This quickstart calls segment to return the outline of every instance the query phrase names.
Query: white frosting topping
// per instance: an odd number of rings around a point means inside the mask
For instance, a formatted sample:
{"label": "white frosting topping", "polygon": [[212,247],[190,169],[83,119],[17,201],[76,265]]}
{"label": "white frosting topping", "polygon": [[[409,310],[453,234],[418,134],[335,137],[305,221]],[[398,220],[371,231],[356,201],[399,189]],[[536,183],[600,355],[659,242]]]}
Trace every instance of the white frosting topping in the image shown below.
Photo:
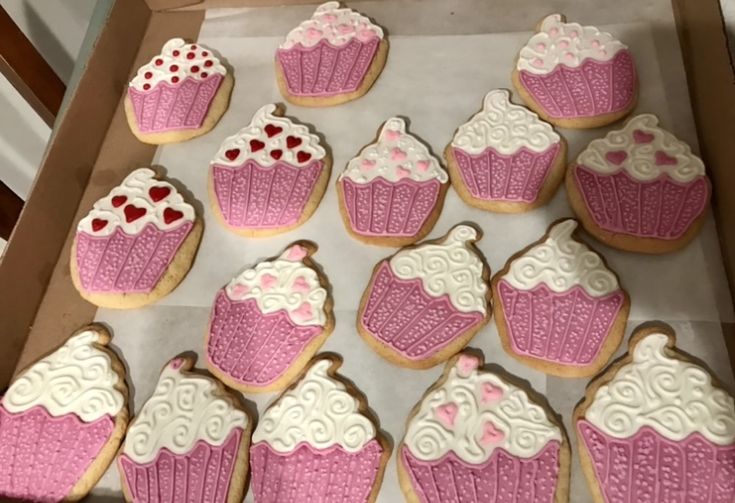
{"label": "white frosting topping", "polygon": [[366,42],[376,38],[382,39],[384,35],[382,29],[373,23],[366,17],[352,9],[340,7],[339,1],[329,1],[319,6],[310,19],[303,22],[289,33],[284,43],[280,44],[280,49],[289,49],[297,45],[305,47],[311,47],[324,40],[336,47],[341,47],[356,38],[359,42]]}
{"label": "white frosting topping", "polygon": [[303,263],[302,259],[306,252],[297,244],[288,248],[276,260],[260,262],[253,268],[247,269],[231,280],[225,288],[226,294],[231,300],[240,301],[250,299],[255,299],[260,310],[266,315],[284,309],[291,320],[299,326],[314,325],[325,326],[326,316],[324,305],[327,299],[327,291],[321,286],[316,271]]}
{"label": "white frosting topping", "polygon": [[594,140],[578,156],[577,163],[602,174],[613,174],[623,169],[635,180],[646,181],[655,179],[664,174],[679,182],[684,183],[705,175],[705,168],[702,160],[692,153],[689,145],[678,139],[674,135],[658,126],[658,118],[651,114],[641,114],[630,119],[622,129],[610,131],[605,137]]}
{"label": "white frosting topping", "polygon": [[37,406],[42,406],[51,416],[56,417],[68,414],[75,414],[84,422],[90,423],[106,415],[114,416],[119,413],[125,402],[123,395],[115,387],[119,380],[119,376],[113,368],[110,356],[95,346],[100,340],[99,334],[93,330],[87,330],[79,333],[68,339],[64,345],[49,355],[33,364],[12,383],[7,392],[2,398],[2,406],[11,413],[23,412]]}
{"label": "white frosting topping", "polygon": [[158,83],[163,82],[174,85],[183,83],[186,78],[191,78],[201,81],[214,74],[226,75],[227,71],[218,58],[210,49],[199,44],[187,44],[182,38],[173,38],[164,44],[161,54],[154,56],[149,63],[139,68],[138,72],[128,86],[140,91],[146,91],[155,87]]}
{"label": "white frosting topping", "polygon": [[453,306],[460,311],[486,313],[487,305],[487,285],[483,277],[483,264],[479,256],[468,244],[477,240],[477,232],[472,226],[457,225],[437,244],[421,244],[415,247],[401,250],[390,259],[390,267],[398,277],[405,280],[420,279],[426,292],[435,297],[447,295]]}
{"label": "white frosting topping", "polygon": [[420,182],[437,179],[442,183],[448,182],[448,176],[435,157],[431,155],[427,147],[414,136],[406,132],[406,125],[403,119],[393,117],[384,124],[379,135],[377,142],[369,145],[362,150],[358,156],[350,160],[344,172],[340,175],[339,179],[348,178],[357,183],[367,183],[376,178],[380,177],[390,182],[395,182],[405,178]]}
{"label": "white frosting topping", "polygon": [[606,267],[600,255],[593,251],[586,245],[574,238],[573,233],[578,224],[576,220],[568,219],[555,224],[550,230],[545,241],[534,246],[521,256],[513,260],[508,271],[502,278],[514,287],[523,290],[530,290],[542,283],[554,292],[563,293],[579,284],[591,297],[602,297],[620,289],[616,275]]}
{"label": "white frosting topping", "polygon": [[314,362],[294,388],[287,391],[272,405],[264,413],[253,435],[252,442],[256,443],[264,441],[275,450],[282,453],[291,452],[304,442],[314,448],[323,449],[338,445],[348,452],[358,452],[370,441],[376,437],[376,429],[372,422],[359,411],[359,401],[348,392],[344,384],[329,375],[328,371],[333,364],[329,359],[321,359]]}
{"label": "white frosting topping", "polygon": [[522,106],[514,104],[510,101],[510,93],[502,88],[488,92],[483,103],[483,110],[474,115],[470,120],[459,128],[452,141],[452,146],[474,155],[483,153],[487,148],[491,148],[503,155],[511,155],[524,147],[533,152],[540,153],[545,151],[551,146],[560,142],[560,137],[549,124],[539,119],[538,115]]}
{"label": "white frosting topping", "polygon": [[735,403],[732,396],[713,385],[711,377],[707,370],[694,363],[673,358],[667,354],[666,347],[669,339],[665,334],[655,333],[645,337],[636,344],[632,356],[632,361],[621,367],[610,382],[599,388],[585,414],[586,420],[608,435],[617,438],[628,438],[634,436],[642,427],[650,427],[669,440],[679,441],[696,432],[717,445],[728,446],[735,443]]}
{"label": "white frosting topping", "polygon": [[[409,422],[404,440],[404,444],[416,458],[425,461],[437,461],[451,451],[466,463],[481,464],[488,460],[495,449],[502,449],[515,457],[530,458],[536,455],[551,441],[563,441],[559,427],[551,422],[543,408],[530,400],[525,391],[505,381],[495,374],[476,369],[476,357],[462,354],[457,364],[451,368],[445,382],[439,387],[425,396],[416,415]],[[462,367],[464,361],[470,362],[466,368]]]}
{"label": "white frosting topping", "polygon": [[582,26],[577,23],[564,23],[560,14],[553,14],[548,16],[542,21],[540,31],[533,35],[521,50],[517,62],[517,69],[540,75],[551,73],[559,65],[574,68],[578,67],[587,59],[598,61],[609,61],[620,51],[628,47],[613,37],[610,33],[604,32],[593,26]]}
{"label": "white frosting topping", "polygon": [[164,231],[178,227],[186,222],[192,222],[195,218],[194,208],[186,202],[173,185],[155,178],[155,172],[148,168],[139,168],[128,175],[120,185],[112,189],[108,195],[94,203],[93,208],[78,224],[77,231],[96,236],[109,236],[119,226],[127,235],[134,235],[140,232],[147,224],[152,223],[159,229]]}
{"label": "white frosting topping", "polygon": [[302,124],[297,124],[288,118],[274,115],[277,108],[275,104],[269,104],[260,108],[254,115],[249,125],[242,129],[236,134],[225,139],[211,163],[227,166],[236,167],[243,165],[246,161],[251,159],[262,167],[269,167],[279,162],[284,162],[297,167],[302,167],[310,164],[315,160],[323,159],[326,154],[317,135],[310,133],[308,128]]}
{"label": "white frosting topping", "polygon": [[234,406],[234,401],[227,393],[219,388],[214,379],[182,371],[182,361],[176,358],[166,366],[162,372],[153,395],[146,401],[138,414],[130,424],[123,448],[123,453],[139,464],[152,461],[161,449],[167,449],[175,454],[185,454],[192,450],[198,441],[203,441],[213,446],[221,446],[235,428],[245,429],[248,424],[248,418],[246,414]]}

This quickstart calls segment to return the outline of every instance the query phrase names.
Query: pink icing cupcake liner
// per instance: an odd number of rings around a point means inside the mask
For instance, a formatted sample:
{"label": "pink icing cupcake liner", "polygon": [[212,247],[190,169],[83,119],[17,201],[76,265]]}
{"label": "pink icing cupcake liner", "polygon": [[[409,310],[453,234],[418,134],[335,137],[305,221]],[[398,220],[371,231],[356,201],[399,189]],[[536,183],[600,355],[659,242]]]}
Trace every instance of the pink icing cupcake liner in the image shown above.
{"label": "pink icing cupcake liner", "polygon": [[365,184],[356,183],[347,177],[341,181],[344,195],[344,205],[348,214],[351,228],[355,233],[364,235],[395,236],[415,236],[423,226],[434,209],[441,189],[441,181],[434,179],[422,182],[406,179],[395,182],[389,182],[381,178],[376,178]]}
{"label": "pink icing cupcake liner", "polygon": [[81,231],[76,234],[76,262],[82,287],[89,292],[150,292],[156,285],[194,225],[190,222],[186,222],[178,227],[167,231],[160,230],[152,223],[147,224],[139,234],[132,236],[127,234],[119,227],[109,236],[93,236]]}
{"label": "pink icing cupcake liner", "polygon": [[421,503],[486,503],[554,503],[559,469],[559,442],[551,441],[535,457],[524,459],[515,457],[500,449],[496,449],[485,463],[477,465],[471,465],[459,459],[452,451],[439,460],[431,462],[416,459],[405,445],[401,450],[401,463],[408,473],[413,489]]}
{"label": "pink icing cupcake liner", "polygon": [[383,449],[379,442],[373,439],[358,452],[350,453],[338,445],[322,450],[316,449],[303,442],[291,452],[284,454],[275,451],[265,442],[260,442],[252,446],[250,452],[250,460],[252,475],[251,490],[257,503],[275,503],[287,501],[321,503],[366,502],[375,483],[380,466]]}
{"label": "pink icing cupcake liner", "polygon": [[303,213],[305,206],[311,195],[324,166],[322,161],[316,160],[305,166],[299,168],[281,162],[267,168],[262,167],[250,159],[244,165],[233,168],[217,164],[213,165],[214,188],[217,204],[226,222],[236,228],[275,228],[297,223]]}
{"label": "pink icing cupcake liner", "polygon": [[507,201],[531,203],[536,200],[560,147],[558,143],[539,153],[532,152],[524,147],[512,155],[502,155],[490,146],[483,153],[476,155],[470,154],[459,148],[453,148],[453,153],[464,185],[475,198],[488,201]]}
{"label": "pink icing cupcake liner", "polygon": [[75,413],[52,417],[43,406],[35,406],[21,413],[10,413],[0,405],[0,492],[0,497],[13,498],[43,502],[57,502],[65,498],[80,479],[108,441],[114,428],[114,421],[109,415],[90,423],[84,423]]}
{"label": "pink icing cupcake liner", "polygon": [[519,71],[519,79],[523,87],[539,105],[547,116],[560,119],[583,118],[622,111],[630,106],[635,97],[636,81],[636,71],[632,56],[628,50],[620,50],[610,61],[600,62],[590,59],[585,60],[580,66],[575,68],[559,65],[549,74],[539,75],[523,70]]}
{"label": "pink icing cupcake liner", "polygon": [[698,433],[694,433],[679,442],[668,440],[650,427],[641,428],[632,438],[620,439],[609,437],[587,421],[581,420],[577,425],[580,440],[592,461],[599,487],[607,501],[619,503],[701,503],[730,502],[735,500],[735,446],[717,446]]}
{"label": "pink icing cupcake liner", "polygon": [[289,49],[278,49],[277,58],[284,74],[289,93],[293,95],[308,96],[329,96],[351,92],[359,88],[376,54],[380,39],[376,37],[365,42],[353,39],[342,47],[335,47],[326,40],[322,40],[311,48],[296,46]]}
{"label": "pink icing cupcake liner", "polygon": [[483,321],[483,315],[478,312],[467,313],[457,310],[446,295],[436,298],[426,292],[420,279],[404,280],[397,277],[391,269],[389,263],[385,260],[376,273],[362,313],[359,318],[361,326],[373,337],[407,358],[416,360],[428,358],[449,344],[459,336]]}
{"label": "pink icing cupcake liner", "polygon": [[229,486],[237,459],[242,433],[242,429],[236,427],[221,446],[215,447],[201,440],[186,454],[177,455],[165,448],[161,449],[154,460],[145,464],[138,464],[122,453],[119,459],[119,464],[122,470],[124,483],[135,503],[154,502],[164,503],[191,502],[224,503],[228,501]]}
{"label": "pink icing cupcake liner", "polygon": [[652,181],[642,182],[635,180],[623,169],[612,175],[600,174],[582,165],[577,165],[574,169],[574,177],[576,185],[592,218],[598,226],[607,231],[657,239],[677,239],[683,236],[697,218],[705,211],[710,193],[709,182],[705,176],[700,176],[687,183],[681,183],[664,174]]}
{"label": "pink icing cupcake liner", "polygon": [[271,383],[280,377],[300,355],[307,344],[324,332],[322,326],[300,326],[292,322],[286,312],[282,310],[269,314],[265,314],[261,312],[254,298],[241,301],[231,301],[223,288],[217,296],[213,310],[207,348],[207,357],[210,363],[237,381],[248,385],[263,386]]}

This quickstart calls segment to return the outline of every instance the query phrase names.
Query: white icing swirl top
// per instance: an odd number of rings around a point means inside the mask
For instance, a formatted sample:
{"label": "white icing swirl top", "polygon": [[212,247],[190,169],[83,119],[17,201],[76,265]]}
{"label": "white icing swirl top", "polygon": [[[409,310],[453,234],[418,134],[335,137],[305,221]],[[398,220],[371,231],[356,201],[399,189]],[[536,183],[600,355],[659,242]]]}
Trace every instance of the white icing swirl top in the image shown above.
{"label": "white icing swirl top", "polygon": [[619,368],[612,380],[598,389],[585,413],[585,419],[605,433],[616,438],[631,438],[643,427],[649,427],[671,441],[680,441],[697,432],[716,445],[727,446],[735,444],[735,403],[732,396],[713,385],[711,377],[707,370],[694,363],[673,358],[665,352],[669,339],[665,334],[653,333],[640,340],[634,348],[631,362]]}
{"label": "white icing swirl top", "polygon": [[262,167],[269,167],[274,165],[278,162],[284,162],[297,167],[302,167],[310,164],[315,160],[323,159],[326,154],[317,135],[311,134],[305,125],[295,123],[288,118],[274,115],[277,107],[273,104],[268,104],[260,108],[254,115],[250,124],[242,129],[236,134],[225,139],[211,163],[221,165],[235,167],[242,166],[247,160],[252,160]]}
{"label": "white icing swirl top", "polygon": [[226,294],[231,300],[238,301],[255,299],[259,308],[266,315],[283,309],[294,324],[301,326],[312,325],[325,326],[326,316],[324,308],[328,292],[321,286],[316,271],[301,261],[307,252],[302,246],[295,244],[288,248],[276,260],[260,262],[253,268],[247,269],[231,280],[225,288]]}
{"label": "white icing swirl top", "polygon": [[379,135],[377,142],[369,145],[362,150],[358,156],[350,160],[344,172],[340,175],[339,179],[348,178],[356,183],[365,184],[376,178],[382,178],[389,182],[396,182],[405,178],[420,182],[437,179],[442,183],[448,182],[448,176],[435,157],[431,155],[426,145],[420,142],[417,138],[406,132],[406,125],[403,119],[393,117],[384,124]]}
{"label": "white icing swirl top", "polygon": [[487,148],[491,148],[503,155],[512,155],[524,147],[533,152],[540,153],[545,151],[551,146],[560,142],[560,137],[549,124],[543,121],[533,112],[522,106],[514,104],[510,101],[510,93],[503,89],[490,91],[484,98],[483,110],[474,115],[470,120],[459,128],[452,141],[452,146],[473,155],[482,154]]}
{"label": "white icing swirl top", "polygon": [[173,38],[164,44],[161,54],[154,56],[149,63],[139,68],[136,75],[128,85],[139,91],[146,91],[151,89],[161,82],[174,85],[183,83],[185,79],[190,78],[201,81],[214,74],[226,75],[227,71],[218,58],[210,49],[199,44],[187,44],[182,38]]}
{"label": "white icing swirl top", "polygon": [[343,46],[355,38],[362,43],[377,38],[383,39],[384,35],[382,29],[360,13],[348,8],[341,8],[339,1],[329,1],[319,6],[310,19],[303,22],[288,34],[285,41],[280,45],[280,49],[289,49],[295,46],[312,47],[324,40],[333,46],[338,47]]}
{"label": "white icing swirl top", "polygon": [[286,453],[293,451],[303,442],[316,449],[325,449],[339,444],[346,452],[358,452],[370,441],[376,437],[376,429],[372,422],[359,411],[359,401],[348,392],[342,382],[331,377],[327,372],[333,364],[329,359],[318,359],[308,370],[295,387],[287,391],[265,411],[253,435],[252,444],[264,441],[277,452]]}
{"label": "white icing swirl top", "polygon": [[415,247],[401,250],[390,259],[390,266],[395,275],[404,280],[421,279],[423,286],[427,293],[435,297],[447,295],[453,306],[460,311],[486,313],[487,305],[487,285],[483,277],[483,264],[476,252],[468,244],[477,240],[477,232],[472,226],[456,225],[443,240],[436,244],[431,243],[421,244]]}
{"label": "white icing swirl top", "polygon": [[554,292],[563,293],[579,284],[591,297],[601,297],[620,290],[616,275],[606,267],[600,255],[590,249],[587,245],[574,239],[573,233],[579,223],[573,219],[567,219],[556,224],[550,229],[547,239],[542,243],[535,245],[521,256],[513,260],[508,271],[502,278],[514,287],[523,290],[530,290],[543,283]]}
{"label": "white icing swirl top", "polygon": [[628,47],[613,37],[610,33],[604,32],[593,26],[582,26],[577,23],[565,23],[561,14],[553,14],[546,17],[541,23],[540,31],[533,35],[521,50],[517,62],[517,69],[540,75],[551,73],[559,65],[574,68],[579,67],[587,59],[598,61],[609,61],[620,51]]}
{"label": "white icing swirl top", "polygon": [[36,406],[42,406],[53,418],[73,413],[86,423],[95,421],[106,415],[114,416],[119,413],[125,402],[122,392],[115,388],[119,380],[119,376],[113,368],[110,356],[95,346],[100,340],[100,334],[93,330],[87,330],[70,337],[64,345],[49,355],[33,364],[12,383],[1,401],[3,408],[12,413],[24,412]]}
{"label": "white icing swirl top", "polygon": [[146,463],[154,460],[160,450],[165,448],[175,454],[185,454],[192,450],[198,441],[203,441],[212,446],[220,446],[225,442],[233,430],[237,428],[246,429],[249,420],[245,413],[234,406],[234,400],[224,391],[220,389],[214,379],[183,371],[183,363],[181,359],[173,359],[162,372],[153,395],[144,403],[142,409],[129,425],[122,452],[137,463]]}
{"label": "white icing swirl top", "polygon": [[83,232],[95,236],[109,236],[120,226],[127,235],[134,235],[142,231],[147,224],[152,223],[159,229],[164,231],[176,228],[187,222],[193,222],[195,218],[194,208],[186,202],[173,185],[155,178],[155,172],[148,168],[139,168],[128,175],[120,185],[112,189],[108,195],[94,203],[93,210],[78,223],[77,232]]}
{"label": "white icing swirl top", "polygon": [[689,145],[678,139],[674,135],[658,126],[658,118],[651,114],[641,114],[630,119],[622,129],[610,131],[604,138],[595,139],[578,156],[577,163],[602,174],[614,174],[624,169],[634,180],[645,181],[653,180],[664,174],[679,182],[686,183],[705,174],[705,168],[701,159],[692,153]]}
{"label": "white icing swirl top", "polygon": [[551,422],[543,408],[530,400],[525,391],[505,381],[495,374],[478,369],[479,362],[476,357],[466,354],[461,354],[455,366],[451,368],[445,382],[436,389],[425,396],[416,415],[409,422],[403,443],[417,459],[435,462],[451,452],[468,464],[481,464],[487,461],[496,449],[501,449],[514,456],[521,458],[530,458],[536,455],[551,441],[562,442],[562,435],[559,427]]}

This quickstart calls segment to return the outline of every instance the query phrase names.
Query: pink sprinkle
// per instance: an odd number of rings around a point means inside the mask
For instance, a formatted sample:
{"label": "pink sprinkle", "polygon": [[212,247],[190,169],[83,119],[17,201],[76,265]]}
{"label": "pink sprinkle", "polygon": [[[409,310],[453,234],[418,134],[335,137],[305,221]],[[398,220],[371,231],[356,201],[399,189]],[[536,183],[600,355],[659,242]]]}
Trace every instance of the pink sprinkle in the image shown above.
{"label": "pink sprinkle", "polygon": [[534,66],[539,67],[543,67],[544,63],[543,59],[539,58],[535,58],[532,63]]}
{"label": "pink sprinkle", "polygon": [[170,365],[172,369],[177,370],[183,366],[184,360],[183,358],[176,358],[171,361]]}
{"label": "pink sprinkle", "polygon": [[422,172],[427,172],[430,166],[430,162],[427,160],[421,160],[416,163],[416,165],[417,169]]}
{"label": "pink sprinkle", "polygon": [[308,250],[304,247],[300,245],[296,244],[288,249],[287,259],[291,261],[300,261],[308,254]]}
{"label": "pink sprinkle", "polygon": [[277,284],[278,280],[276,277],[270,274],[266,273],[261,277],[260,282],[261,285],[264,290],[270,289],[271,288]]}
{"label": "pink sprinkle", "polygon": [[570,37],[573,38],[577,38],[579,35],[577,31],[575,30],[574,30],[570,32]]}
{"label": "pink sprinkle", "polygon": [[322,15],[321,18],[324,22],[329,24],[333,23],[338,19],[335,15],[327,13]]}
{"label": "pink sprinkle", "polygon": [[609,162],[616,165],[620,165],[624,162],[627,157],[627,153],[621,150],[619,151],[610,151],[605,154],[605,157],[607,160]]}
{"label": "pink sprinkle", "polygon": [[410,170],[405,168],[402,166],[398,166],[396,169],[396,175],[398,179],[402,179],[407,177],[411,174]]}
{"label": "pink sprinkle", "polygon": [[490,421],[484,424],[483,434],[480,441],[483,445],[487,445],[500,442],[505,438],[505,434],[501,431],[496,428],[494,424]]}
{"label": "pink sprinkle", "polygon": [[377,163],[373,160],[367,159],[363,159],[361,163],[362,168],[366,170],[370,170],[374,168],[376,164]]}
{"label": "pink sprinkle", "polygon": [[596,39],[591,42],[591,46],[594,48],[599,48],[600,46],[600,42]]}
{"label": "pink sprinkle", "polygon": [[337,31],[342,34],[346,34],[354,32],[354,28],[353,26],[349,24],[344,23],[339,25],[336,28]]}
{"label": "pink sprinkle", "polygon": [[677,161],[676,157],[671,156],[664,152],[659,150],[655,154],[655,161],[656,165],[676,165]]}
{"label": "pink sprinkle", "polygon": [[307,281],[304,276],[299,276],[294,282],[292,286],[293,291],[301,293],[305,293],[309,291],[310,287]]}
{"label": "pink sprinkle", "polygon": [[489,382],[485,382],[483,386],[482,391],[482,403],[490,403],[501,399],[503,395],[503,390]]}
{"label": "pink sprinkle", "polygon": [[232,295],[235,299],[242,299],[250,290],[248,286],[241,284],[236,284],[232,289],[231,291]]}
{"label": "pink sprinkle", "polygon": [[306,36],[309,38],[314,39],[320,38],[323,34],[323,32],[322,31],[315,28],[308,28],[306,32]]}
{"label": "pink sprinkle", "polygon": [[406,152],[397,147],[396,147],[391,150],[391,159],[396,162],[399,162],[405,160],[407,156]]}
{"label": "pink sprinkle", "polygon": [[450,428],[454,426],[456,420],[456,416],[458,411],[458,406],[454,403],[450,402],[439,406],[436,410],[436,414],[440,421],[446,426]]}
{"label": "pink sprinkle", "polygon": [[546,50],[546,44],[544,43],[537,43],[536,46],[535,45],[537,51],[542,52]]}
{"label": "pink sprinkle", "polygon": [[375,36],[375,32],[371,29],[363,29],[358,32],[358,38],[362,41],[367,41],[371,39]]}
{"label": "pink sprinkle", "polygon": [[313,318],[313,314],[312,309],[310,303],[304,302],[295,310],[293,312],[296,316],[303,320],[308,320]]}
{"label": "pink sprinkle", "polygon": [[571,52],[567,52],[565,55],[565,59],[568,61],[574,61],[575,57],[575,55]]}
{"label": "pink sprinkle", "polygon": [[569,47],[569,42],[565,40],[563,40],[559,42],[558,45],[560,48],[565,49]]}
{"label": "pink sprinkle", "polygon": [[479,367],[479,359],[471,354],[462,353],[459,357],[457,362],[457,366],[459,373],[459,375],[465,377],[469,376],[471,372]]}
{"label": "pink sprinkle", "polygon": [[396,130],[385,130],[383,133],[388,141],[394,141],[400,138],[402,134],[400,131]]}
{"label": "pink sprinkle", "polygon": [[555,27],[554,27],[549,30],[549,34],[553,37],[557,36],[559,32],[557,28]]}

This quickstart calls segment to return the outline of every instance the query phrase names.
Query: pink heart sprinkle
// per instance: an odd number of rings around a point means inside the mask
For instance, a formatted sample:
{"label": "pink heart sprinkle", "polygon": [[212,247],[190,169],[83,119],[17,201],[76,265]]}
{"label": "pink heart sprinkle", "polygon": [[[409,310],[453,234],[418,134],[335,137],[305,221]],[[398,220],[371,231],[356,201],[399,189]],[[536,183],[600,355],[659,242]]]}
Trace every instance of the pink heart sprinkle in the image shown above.
{"label": "pink heart sprinkle", "polygon": [[483,384],[482,391],[482,403],[490,403],[501,399],[503,395],[502,389],[492,384],[492,383],[487,382]]}
{"label": "pink heart sprinkle", "polygon": [[656,165],[677,165],[677,159],[669,155],[662,151],[657,151],[655,154],[655,161]]}
{"label": "pink heart sprinkle", "polygon": [[544,63],[543,59],[539,58],[537,58],[533,60],[532,64],[537,67],[541,67],[545,64]]}
{"label": "pink heart sprinkle", "polygon": [[260,282],[262,288],[266,290],[269,289],[277,284],[278,280],[276,277],[270,274],[266,273],[261,277]]}
{"label": "pink heart sprinkle", "polygon": [[401,132],[397,130],[389,130],[391,129],[383,131],[385,136],[388,141],[394,141],[398,139],[402,136]]}
{"label": "pink heart sprinkle", "polygon": [[494,424],[489,420],[484,426],[483,430],[483,434],[480,441],[483,445],[487,445],[500,442],[505,438],[505,434],[501,431],[496,428]]}
{"label": "pink heart sprinkle", "polygon": [[330,24],[336,21],[337,17],[335,15],[331,14],[325,14],[321,16],[321,19],[326,23]]}
{"label": "pink heart sprinkle", "polygon": [[338,32],[342,34],[346,34],[350,33],[354,31],[354,27],[353,26],[349,24],[344,23],[339,25],[336,28]]}
{"label": "pink heart sprinkle", "polygon": [[636,129],[633,133],[633,138],[636,144],[644,144],[651,143],[655,139],[655,135],[652,133],[648,133],[644,131]]}
{"label": "pink heart sprinkle", "polygon": [[391,150],[391,159],[394,161],[399,162],[405,160],[407,156],[406,152],[396,147]]}
{"label": "pink heart sprinkle", "polygon": [[292,286],[292,290],[296,292],[305,293],[309,291],[310,287],[308,283],[304,277],[300,275],[294,282]]}
{"label": "pink heart sprinkle", "polygon": [[410,176],[411,172],[410,170],[405,168],[402,166],[398,166],[396,169],[396,175],[398,179],[402,179],[407,177]]}
{"label": "pink heart sprinkle", "polygon": [[571,52],[567,52],[565,55],[565,59],[568,61],[572,61],[575,59],[575,55]]}
{"label": "pink heart sprinkle", "polygon": [[371,39],[375,36],[375,32],[371,29],[363,29],[358,32],[358,38],[362,41],[366,41]]}
{"label": "pink heart sprinkle", "polygon": [[623,163],[627,157],[627,153],[624,151],[610,151],[605,154],[605,158],[612,164],[619,165]]}
{"label": "pink heart sprinkle", "polygon": [[436,414],[439,419],[443,424],[449,428],[453,427],[455,422],[458,410],[458,406],[452,402],[446,404],[440,405],[436,410]]}
{"label": "pink heart sprinkle", "polygon": [[579,35],[577,31],[575,30],[570,32],[570,37],[573,38],[577,38]]}
{"label": "pink heart sprinkle", "polygon": [[366,170],[370,170],[374,168],[376,164],[375,160],[363,159],[361,163],[362,168]]}
{"label": "pink heart sprinkle", "polygon": [[549,29],[549,34],[553,37],[557,36],[559,32],[557,28],[556,27]]}
{"label": "pink heart sprinkle", "polygon": [[565,49],[569,46],[569,42],[565,40],[563,40],[559,42],[558,45],[560,48]]}
{"label": "pink heart sprinkle", "polygon": [[248,286],[240,284],[236,284],[232,289],[231,292],[233,297],[237,298],[235,299],[240,299],[246,295],[250,290]]}
{"label": "pink heart sprinkle", "polygon": [[594,40],[591,42],[591,46],[594,48],[599,48],[600,46],[600,42],[598,40]]}
{"label": "pink heart sprinkle", "polygon": [[479,361],[478,358],[472,355],[463,353],[459,357],[457,363],[458,372],[460,376],[465,377],[469,376],[473,370],[477,369],[479,365]]}
{"label": "pink heart sprinkle", "polygon": [[315,28],[308,28],[306,31],[306,36],[309,38],[314,39],[319,38],[321,37],[323,33],[322,31]]}
{"label": "pink heart sprinkle", "polygon": [[313,318],[313,314],[312,309],[310,304],[304,301],[297,309],[293,311],[293,314],[303,320],[308,320]]}
{"label": "pink heart sprinkle", "polygon": [[535,47],[537,51],[542,52],[546,50],[546,44],[544,43],[537,43]]}
{"label": "pink heart sprinkle", "polygon": [[417,169],[422,172],[427,172],[430,166],[430,162],[427,160],[421,160],[416,163],[416,165]]}
{"label": "pink heart sprinkle", "polygon": [[300,245],[296,244],[289,248],[286,258],[291,261],[300,261],[307,255],[308,251],[306,248]]}

